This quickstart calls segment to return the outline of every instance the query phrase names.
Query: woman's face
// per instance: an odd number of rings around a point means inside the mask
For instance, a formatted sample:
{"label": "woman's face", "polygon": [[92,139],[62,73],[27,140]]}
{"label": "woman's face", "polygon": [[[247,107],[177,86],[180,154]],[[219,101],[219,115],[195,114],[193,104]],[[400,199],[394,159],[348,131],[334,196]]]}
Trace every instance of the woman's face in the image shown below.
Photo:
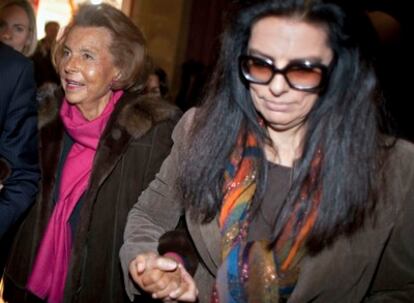
{"label": "woman's face", "polygon": [[0,11],[0,41],[10,46],[16,50],[22,52],[25,46],[30,43],[31,34],[30,29],[29,18],[23,8],[19,6],[15,5],[11,5],[6,7]]}
{"label": "woman's face", "polygon": [[[276,68],[282,69],[293,61],[306,61],[320,64],[328,66],[333,57],[332,51],[327,44],[327,34],[323,28],[316,25],[290,18],[276,17],[272,17],[261,18],[252,28],[251,35],[248,45],[248,54],[257,57],[271,61]],[[250,83],[250,91],[253,102],[256,109],[266,121],[268,126],[275,131],[279,131],[294,130],[300,127],[315,103],[318,97],[317,93],[313,92],[306,92],[291,88],[286,81],[282,74],[276,73],[268,85]]]}
{"label": "woman's face", "polygon": [[63,88],[65,92],[65,96],[69,103],[76,105],[85,116],[89,113],[97,112],[100,113],[108,102],[111,95],[111,85],[120,75],[119,69],[114,64],[113,57],[109,50],[112,42],[110,31],[103,27],[85,27],[75,26],[68,34],[64,43],[63,54],[59,64],[59,72]]}

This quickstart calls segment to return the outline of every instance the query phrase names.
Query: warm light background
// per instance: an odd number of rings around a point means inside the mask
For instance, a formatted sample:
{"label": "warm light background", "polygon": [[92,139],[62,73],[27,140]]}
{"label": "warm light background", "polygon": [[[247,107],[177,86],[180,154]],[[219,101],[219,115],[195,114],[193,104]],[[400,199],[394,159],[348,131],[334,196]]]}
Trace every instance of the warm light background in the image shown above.
{"label": "warm light background", "polygon": [[97,4],[105,2],[115,6],[120,9],[122,8],[123,0],[39,0],[33,1],[32,1],[37,9],[37,25],[38,39],[43,38],[45,34],[44,31],[44,26],[46,22],[51,21],[56,21],[60,24],[61,28],[65,26],[69,21],[71,17],[73,9],[74,11],[78,5],[82,3],[88,3]]}

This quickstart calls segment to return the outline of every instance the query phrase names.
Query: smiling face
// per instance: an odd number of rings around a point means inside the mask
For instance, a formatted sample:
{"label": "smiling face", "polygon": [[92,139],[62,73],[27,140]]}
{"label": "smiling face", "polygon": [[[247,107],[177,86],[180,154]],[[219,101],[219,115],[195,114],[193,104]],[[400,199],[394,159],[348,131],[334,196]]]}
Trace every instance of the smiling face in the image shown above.
{"label": "smiling face", "polygon": [[65,96],[69,103],[75,104],[87,119],[92,119],[100,114],[109,100],[112,94],[111,85],[119,76],[119,70],[113,63],[113,57],[109,50],[112,42],[112,38],[110,32],[106,28],[100,27],[85,27],[75,26],[68,34],[64,43],[63,54],[59,62],[59,72],[63,88],[65,92]]}
{"label": "smiling face", "polygon": [[[296,19],[279,17],[264,17],[253,25],[248,45],[248,54],[270,60],[278,69],[282,69],[288,65],[291,61],[304,61],[326,65],[328,66],[334,56],[327,43],[327,33],[323,27],[301,21]],[[262,115],[271,131],[282,131],[298,129],[303,123],[318,98],[318,94],[310,92],[301,91],[291,88],[281,74],[276,74],[268,85],[250,83],[250,93],[256,110]]]}
{"label": "smiling face", "polygon": [[24,47],[30,43],[31,34],[30,29],[29,22],[29,18],[23,8],[19,6],[15,5],[10,5],[1,10],[0,15],[0,41],[10,46],[19,52],[23,52]]}

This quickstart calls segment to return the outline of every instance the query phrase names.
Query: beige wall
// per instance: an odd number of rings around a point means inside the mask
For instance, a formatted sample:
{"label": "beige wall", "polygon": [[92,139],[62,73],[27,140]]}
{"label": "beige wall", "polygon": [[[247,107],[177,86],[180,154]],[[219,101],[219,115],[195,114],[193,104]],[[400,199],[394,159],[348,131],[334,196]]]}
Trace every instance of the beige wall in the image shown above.
{"label": "beige wall", "polygon": [[188,23],[192,0],[136,0],[132,2],[130,15],[132,19],[140,28],[143,32],[147,40],[149,50],[151,55],[154,59],[155,63],[165,69],[169,78],[171,92],[174,98],[178,90],[181,64],[184,58],[187,45]]}

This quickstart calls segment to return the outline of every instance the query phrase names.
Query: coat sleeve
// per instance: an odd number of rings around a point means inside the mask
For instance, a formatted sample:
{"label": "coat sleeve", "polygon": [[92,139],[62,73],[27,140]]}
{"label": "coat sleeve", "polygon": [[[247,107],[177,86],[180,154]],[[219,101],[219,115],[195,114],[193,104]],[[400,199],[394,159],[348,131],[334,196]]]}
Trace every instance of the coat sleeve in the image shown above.
{"label": "coat sleeve", "polygon": [[[35,198],[39,176],[37,148],[37,109],[35,96],[36,90],[33,73],[33,68],[31,62],[26,60],[16,60],[15,64],[7,64],[7,66],[12,66],[12,68],[0,71],[1,89],[3,90],[1,99],[2,117],[0,133],[0,156],[8,163],[11,170],[11,175],[4,181],[2,189],[0,193],[0,240],[8,229],[12,226],[31,204]],[[10,94],[5,92],[10,90]]]}
{"label": "coat sleeve", "polygon": [[397,204],[401,203],[396,220],[395,224],[383,252],[370,290],[364,303],[395,302],[414,302],[414,164],[414,146],[410,146],[411,153],[404,156],[399,166],[400,176],[397,180],[398,186],[395,188],[405,193],[403,201],[399,201]]}
{"label": "coat sleeve", "polygon": [[178,169],[180,161],[180,151],[183,147],[183,140],[188,124],[192,117],[194,110],[190,110],[184,115],[175,128],[172,136],[174,144],[169,155],[165,160],[155,178],[149,185],[147,189],[143,191],[138,200],[129,213],[124,234],[124,243],[120,251],[120,257],[125,283],[126,290],[129,297],[132,301],[134,294],[140,293],[129,277],[128,268],[129,264],[138,254],[151,251],[157,252],[158,241],[162,234],[175,228],[183,211],[180,195],[176,182],[178,175]]}

